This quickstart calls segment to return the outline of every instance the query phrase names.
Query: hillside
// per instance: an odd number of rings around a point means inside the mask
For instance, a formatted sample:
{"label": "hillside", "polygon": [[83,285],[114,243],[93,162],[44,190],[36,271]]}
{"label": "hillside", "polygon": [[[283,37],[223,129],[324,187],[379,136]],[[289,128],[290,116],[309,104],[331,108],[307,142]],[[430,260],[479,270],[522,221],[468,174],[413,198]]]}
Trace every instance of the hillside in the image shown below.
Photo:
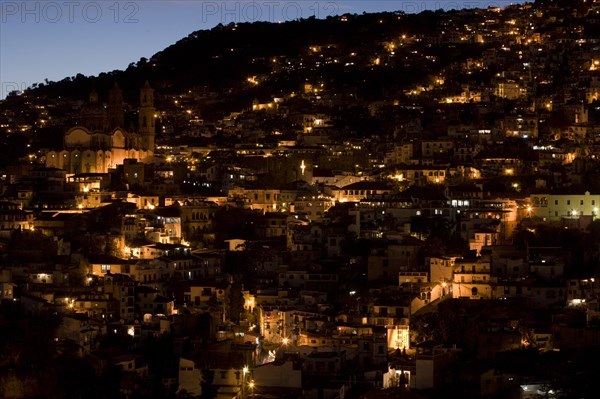
{"label": "hillside", "polygon": [[[85,99],[92,88],[103,94],[116,80],[129,96],[147,79],[163,93],[177,93],[196,87],[206,87],[212,91],[248,89],[241,84],[250,76],[268,76],[263,87],[251,87],[248,96],[259,96],[279,91],[297,90],[300,83],[315,78],[339,88],[349,85],[355,85],[359,95],[379,98],[383,89],[399,89],[434,71],[415,61],[394,63],[382,68],[355,68],[356,61],[371,56],[380,50],[384,50],[385,42],[403,35],[431,35],[441,29],[440,23],[452,13],[428,12],[413,15],[400,13],[385,13],[341,16],[320,20],[312,18],[282,23],[261,22],[219,25],[210,30],[196,31],[148,59],[142,58],[123,71],[117,70],[87,77],[80,74],[55,82],[40,83],[31,94],[39,96]],[[329,56],[337,57],[339,62],[315,68],[287,67],[298,57],[310,52],[311,47],[326,47]],[[481,46],[456,48],[451,51],[446,47],[428,48],[429,55],[440,58],[439,68],[457,58],[464,58],[482,50]]]}

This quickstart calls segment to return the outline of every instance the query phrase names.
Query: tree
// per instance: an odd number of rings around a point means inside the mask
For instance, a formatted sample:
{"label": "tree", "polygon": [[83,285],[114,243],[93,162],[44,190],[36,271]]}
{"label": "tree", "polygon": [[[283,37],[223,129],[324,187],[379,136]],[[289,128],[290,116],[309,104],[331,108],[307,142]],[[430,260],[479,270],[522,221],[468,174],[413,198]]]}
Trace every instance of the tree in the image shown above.
{"label": "tree", "polygon": [[200,384],[201,386],[201,394],[200,399],[212,399],[217,397],[218,391],[217,387],[213,385],[214,377],[214,371],[210,369],[202,369],[202,379]]}

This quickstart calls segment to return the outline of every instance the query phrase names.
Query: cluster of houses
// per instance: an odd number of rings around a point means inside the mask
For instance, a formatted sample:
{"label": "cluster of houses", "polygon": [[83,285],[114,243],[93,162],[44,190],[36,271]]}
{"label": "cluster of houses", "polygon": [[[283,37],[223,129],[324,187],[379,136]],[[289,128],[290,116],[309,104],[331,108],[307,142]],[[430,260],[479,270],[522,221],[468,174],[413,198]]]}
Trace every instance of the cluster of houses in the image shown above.
{"label": "cluster of houses", "polygon": [[[111,364],[125,374],[120,391],[126,398],[153,378],[178,395],[201,396],[210,385],[218,398],[278,397],[287,398],[343,398],[355,392],[416,390],[425,393],[453,386],[466,396],[487,397],[518,391],[525,397],[550,394],[551,380],[540,384],[534,371],[527,375],[498,367],[493,361],[499,353],[523,349],[577,351],[600,343],[598,294],[600,184],[594,174],[598,169],[600,70],[597,49],[600,39],[586,33],[589,23],[598,19],[598,3],[571,7],[526,5],[446,13],[438,33],[397,36],[370,55],[341,55],[334,44],[313,46],[284,68],[341,62],[351,69],[366,61],[374,68],[398,64],[397,54],[409,49],[416,62],[434,63],[427,46],[487,45],[480,57],[450,63],[428,82],[402,93],[404,100],[366,101],[313,82],[292,93],[261,101],[212,124],[201,121],[189,107],[206,92],[181,94],[165,111],[154,109],[154,92],[147,82],[141,90],[137,129],[124,130],[123,95],[116,84],[105,108],[93,92],[76,125],[64,130],[63,148],[41,150],[3,171],[0,187],[0,296],[3,308],[16,310],[22,317],[61,316],[50,340],[59,352],[88,360],[100,374]],[[342,134],[334,110],[346,105],[364,106],[372,120],[396,117],[392,134],[364,138]],[[146,341],[166,336],[172,337],[171,359],[159,370],[139,351]],[[262,122],[277,119],[287,121],[286,134],[264,128]],[[2,394],[14,398],[25,388],[14,381]],[[110,337],[128,338],[129,344],[105,349]],[[572,73],[559,79],[557,73],[567,67]],[[197,137],[198,145],[184,142],[183,137]],[[252,85],[267,78],[252,77]]]}

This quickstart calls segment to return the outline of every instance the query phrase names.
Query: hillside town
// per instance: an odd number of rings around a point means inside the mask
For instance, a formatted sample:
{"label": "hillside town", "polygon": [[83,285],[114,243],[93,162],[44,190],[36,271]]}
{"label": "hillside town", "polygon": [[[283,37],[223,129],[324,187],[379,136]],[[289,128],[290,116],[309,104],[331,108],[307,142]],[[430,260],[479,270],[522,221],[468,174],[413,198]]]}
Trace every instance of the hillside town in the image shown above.
{"label": "hillside town", "polygon": [[[325,23],[342,24],[368,17],[381,38],[371,43],[310,42],[300,53],[251,55],[257,70],[230,87],[199,85],[176,91],[151,76],[138,79],[134,90],[116,75],[109,86],[89,87],[86,98],[42,94],[52,83],[9,95],[0,105],[0,136],[6,149],[0,177],[0,398],[275,398],[308,399],[452,397],[479,398],[594,397],[595,360],[600,344],[600,1],[573,0],[456,11],[335,16]],[[254,26],[234,23],[217,28],[225,36]],[[420,19],[437,21],[424,29],[402,29]],[[152,69],[159,57],[138,62],[139,70]],[[229,57],[239,49],[224,48],[210,58]]]}

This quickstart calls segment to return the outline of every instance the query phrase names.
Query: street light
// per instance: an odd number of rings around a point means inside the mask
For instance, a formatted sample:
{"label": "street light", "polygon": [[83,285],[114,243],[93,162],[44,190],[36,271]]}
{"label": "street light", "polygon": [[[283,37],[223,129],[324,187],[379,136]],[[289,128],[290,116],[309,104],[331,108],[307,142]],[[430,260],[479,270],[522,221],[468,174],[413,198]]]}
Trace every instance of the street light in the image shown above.
{"label": "street light", "polygon": [[254,396],[253,393],[253,392],[255,385],[254,380],[251,380],[248,385],[248,388],[249,386],[251,393],[250,391],[250,396]]}
{"label": "street light", "polygon": [[244,366],[242,370],[243,372],[241,384],[242,394],[242,399],[246,399],[247,395],[246,384],[246,375],[248,374],[249,370],[248,366]]}

